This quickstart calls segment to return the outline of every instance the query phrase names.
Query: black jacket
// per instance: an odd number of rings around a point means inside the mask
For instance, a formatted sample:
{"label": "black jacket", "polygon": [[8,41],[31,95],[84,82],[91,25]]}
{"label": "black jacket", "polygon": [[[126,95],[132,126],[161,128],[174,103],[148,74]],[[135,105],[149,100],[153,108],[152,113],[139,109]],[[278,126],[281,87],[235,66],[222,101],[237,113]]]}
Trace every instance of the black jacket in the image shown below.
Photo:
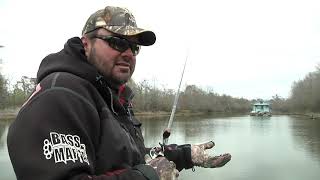
{"label": "black jacket", "polygon": [[100,180],[118,179],[123,180],[144,180],[156,175],[152,167],[145,165],[144,156],[146,152],[140,128],[141,123],[133,117],[130,105],[130,101],[133,96],[129,88],[121,89],[122,93],[115,87],[111,87],[106,79],[100,75],[94,67],[87,62],[80,38],[71,38],[65,45],[64,49],[57,53],[47,56],[41,63],[37,76],[38,85],[35,91],[21,109],[15,121],[11,124],[8,135],[8,146],[10,158],[18,180],[60,180],[64,179],[81,180],[93,179]]}

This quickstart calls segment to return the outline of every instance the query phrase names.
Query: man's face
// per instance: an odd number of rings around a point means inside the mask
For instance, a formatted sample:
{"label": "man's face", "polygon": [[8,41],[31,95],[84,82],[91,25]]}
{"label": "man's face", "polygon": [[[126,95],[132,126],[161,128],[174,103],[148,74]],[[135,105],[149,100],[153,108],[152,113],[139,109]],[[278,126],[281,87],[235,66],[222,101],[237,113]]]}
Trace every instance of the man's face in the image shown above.
{"label": "man's face", "polygon": [[[88,61],[96,67],[100,73],[101,73],[107,78],[115,83],[120,85],[125,83],[129,80],[132,75],[134,71],[136,62],[136,58],[133,54],[130,48],[123,52],[120,52],[112,48],[107,42],[103,40],[98,38],[94,38],[94,41],[87,40],[87,45],[85,42],[84,44]],[[96,36],[101,36],[114,35],[108,31],[104,29],[99,29]]]}

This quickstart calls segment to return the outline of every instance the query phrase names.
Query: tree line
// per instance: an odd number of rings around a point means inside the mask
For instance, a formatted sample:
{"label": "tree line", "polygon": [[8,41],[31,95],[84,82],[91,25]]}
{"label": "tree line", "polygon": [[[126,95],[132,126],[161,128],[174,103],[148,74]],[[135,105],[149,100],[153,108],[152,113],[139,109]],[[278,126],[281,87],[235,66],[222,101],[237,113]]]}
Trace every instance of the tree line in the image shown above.
{"label": "tree line", "polygon": [[[210,90],[206,91],[194,85],[187,85],[184,91],[180,92],[179,102],[177,107],[177,111],[190,112],[205,112],[209,113],[212,112],[247,112],[251,109],[251,101],[241,98],[236,98],[226,95],[220,95]],[[133,100],[133,107],[136,112],[171,112],[173,102],[175,95],[175,91],[171,89],[161,88],[153,86],[149,82],[145,80],[137,83],[132,80],[127,84],[134,90],[135,97]],[[20,107],[26,100],[34,90],[36,84],[35,79],[24,76],[14,84],[10,86],[10,82],[2,76],[0,76],[0,109]]]}
{"label": "tree line", "polygon": [[287,101],[288,105],[288,109],[295,112],[320,112],[320,67],[319,64],[316,68],[316,71],[312,72],[311,72],[307,75],[306,75],[304,79],[294,82],[292,86],[291,96]]}
{"label": "tree line", "polygon": [[[184,112],[224,113],[248,113],[251,109],[252,104],[258,101],[261,101],[261,99],[250,100],[242,98],[236,98],[229,95],[215,93],[213,90],[205,90],[195,85],[186,85],[185,89],[180,93],[179,102],[177,106],[177,111]],[[270,103],[273,112],[286,113],[303,113],[314,112],[318,113],[320,110],[320,93],[316,93],[320,91],[320,66],[318,66],[314,72],[311,72],[301,80],[296,81],[292,85],[290,95],[288,98],[283,98],[277,95],[268,100],[263,100]],[[133,90],[135,94],[135,98],[133,100],[134,109],[138,112],[157,112],[161,111],[170,113],[175,95],[175,90],[157,87],[146,80],[139,82],[135,82],[131,79],[128,84]],[[24,76],[13,85],[6,79],[0,75],[0,109],[20,107],[34,90],[35,86],[35,79]]]}
{"label": "tree line", "polygon": [[[251,101],[243,98],[236,98],[226,95],[220,95],[216,93],[211,90],[206,91],[200,88],[195,85],[187,85],[184,91],[180,92],[179,101],[177,107],[177,111],[186,112],[203,112],[207,113],[224,112],[224,113],[247,112],[251,109]],[[135,96],[133,104],[136,111],[149,112],[154,112],[159,111],[170,112],[172,108],[174,99],[176,94],[174,90],[170,89],[163,88],[161,89],[155,86],[153,86],[146,80],[139,83],[134,83],[136,82],[130,80],[129,85],[133,90],[135,92]]]}
{"label": "tree line", "polygon": [[270,101],[272,108],[274,112],[287,113],[299,113],[303,114],[314,113],[320,113],[320,93],[318,93],[320,89],[320,67],[319,64],[314,72],[310,72],[302,79],[293,82],[291,89],[290,94],[288,98],[283,98],[277,95],[273,96]]}
{"label": "tree line", "polygon": [[13,108],[19,107],[23,104],[33,91],[35,87],[35,78],[30,78],[26,76],[21,77],[21,79],[14,84],[12,85],[10,81],[6,79],[0,73],[0,109]]}

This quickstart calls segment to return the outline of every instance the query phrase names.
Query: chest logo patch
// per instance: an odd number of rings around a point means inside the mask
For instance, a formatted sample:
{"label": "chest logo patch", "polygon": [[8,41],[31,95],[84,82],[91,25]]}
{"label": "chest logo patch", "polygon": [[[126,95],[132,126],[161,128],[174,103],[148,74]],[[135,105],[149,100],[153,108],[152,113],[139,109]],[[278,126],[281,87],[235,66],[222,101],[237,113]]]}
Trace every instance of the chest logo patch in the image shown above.
{"label": "chest logo patch", "polygon": [[68,135],[56,133],[57,132],[50,132],[50,139],[45,139],[44,142],[43,149],[43,153],[46,159],[54,159],[55,163],[59,163],[62,162],[66,164],[71,161],[75,163],[77,161],[81,162],[82,163],[87,163],[89,166],[88,156],[87,158],[86,148],[85,144],[81,144],[80,137],[76,135],[72,135],[68,134]]}

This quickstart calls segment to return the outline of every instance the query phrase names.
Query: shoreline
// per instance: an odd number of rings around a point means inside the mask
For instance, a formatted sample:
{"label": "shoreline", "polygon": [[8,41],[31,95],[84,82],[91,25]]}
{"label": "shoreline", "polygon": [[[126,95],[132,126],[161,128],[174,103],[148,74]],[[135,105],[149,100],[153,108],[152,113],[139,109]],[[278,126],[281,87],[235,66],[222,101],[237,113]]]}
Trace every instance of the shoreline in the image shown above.
{"label": "shoreline", "polygon": [[272,115],[284,115],[295,116],[299,116],[306,117],[310,119],[320,119],[320,113],[315,113],[311,112],[305,113],[301,112],[287,113],[282,113],[276,112],[278,113],[272,113]]}
{"label": "shoreline", "polygon": [[[240,113],[226,113],[218,112],[214,113],[200,112],[180,111],[175,112],[175,116],[183,117],[184,116],[200,116],[213,115],[217,115],[238,114]],[[169,117],[171,114],[171,112],[159,111],[155,111],[157,112],[134,112],[134,115],[137,117],[141,117],[145,118],[152,117]],[[0,120],[9,119],[14,119],[17,115],[19,111],[19,108],[15,108],[17,109],[6,109],[0,110]]]}
{"label": "shoreline", "polygon": [[[228,114],[232,115],[241,114],[247,114],[245,113],[228,113],[218,112],[214,113],[202,112],[192,112],[188,111],[184,110],[186,111],[177,111],[175,114],[175,116],[195,116],[214,115],[224,115]],[[0,120],[7,119],[12,119],[16,117],[20,109],[21,108],[9,108],[11,109],[6,109],[0,110]],[[171,114],[171,112],[159,111],[155,111],[157,112],[136,112],[133,114],[137,117],[159,117],[170,116]],[[320,113],[314,113],[310,112],[306,113],[301,113],[297,112],[295,113],[273,113],[273,115],[286,115],[299,116],[303,116],[312,119],[320,119]]]}
{"label": "shoreline", "polygon": [[320,119],[320,114],[318,113],[292,113],[289,115],[303,116],[308,118],[311,119],[315,120],[316,119]]}
{"label": "shoreline", "polygon": [[[134,115],[137,117],[157,117],[170,116],[171,114],[171,112],[158,111],[156,112],[134,112]],[[206,115],[209,113],[197,112],[177,112],[176,111],[175,116],[187,116],[202,115]]]}
{"label": "shoreline", "polygon": [[11,108],[9,109],[1,109],[0,112],[0,120],[5,119],[12,119],[16,117],[20,109],[21,108]]}

